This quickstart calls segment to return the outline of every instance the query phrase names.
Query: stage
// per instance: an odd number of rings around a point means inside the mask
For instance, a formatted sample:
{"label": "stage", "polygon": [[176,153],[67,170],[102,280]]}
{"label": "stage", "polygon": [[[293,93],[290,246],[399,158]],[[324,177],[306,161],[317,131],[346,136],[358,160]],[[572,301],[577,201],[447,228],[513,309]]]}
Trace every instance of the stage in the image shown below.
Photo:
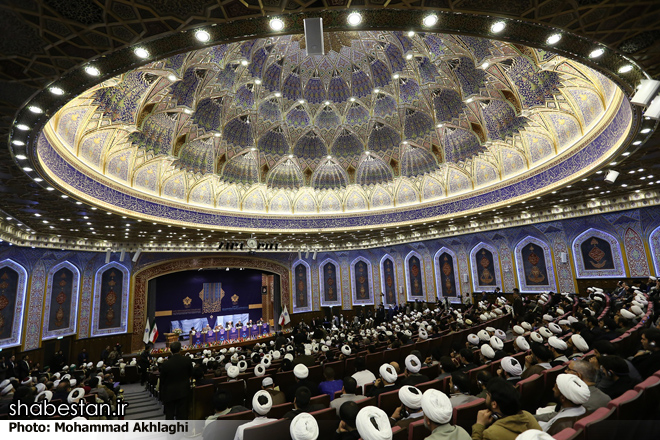
{"label": "stage", "polygon": [[[189,341],[191,340],[180,340],[183,353],[197,353],[206,349],[217,350],[233,347],[251,346],[257,343],[264,343],[268,344],[276,338],[276,333],[273,332],[255,339],[235,340],[230,342],[226,340],[224,343],[208,344],[194,344]],[[153,349],[151,351],[151,356],[166,356],[170,354],[166,342],[156,342]],[[292,331],[288,329],[281,331],[285,337]]]}

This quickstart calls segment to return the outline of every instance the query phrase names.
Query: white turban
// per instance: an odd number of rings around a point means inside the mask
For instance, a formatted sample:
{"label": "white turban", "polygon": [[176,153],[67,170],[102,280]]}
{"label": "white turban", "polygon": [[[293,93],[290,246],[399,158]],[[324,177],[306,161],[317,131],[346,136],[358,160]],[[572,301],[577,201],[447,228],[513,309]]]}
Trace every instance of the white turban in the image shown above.
{"label": "white turban", "polygon": [[560,334],[562,333],[562,329],[561,328],[557,323],[552,322],[548,324],[549,329],[555,334]]}
{"label": "white turban", "polygon": [[53,377],[57,379],[61,378],[60,377],[60,373],[58,372],[54,374],[53,373]]}
{"label": "white turban", "polygon": [[290,361],[293,361],[294,358],[292,354],[291,353],[287,353],[286,355],[285,353],[284,359],[286,359]]}
{"label": "white turban", "polygon": [[37,383],[35,387],[36,387],[37,393],[40,393],[46,390],[46,388],[45,384],[41,383]]}
{"label": "white turban", "polygon": [[294,417],[290,425],[290,433],[292,440],[316,440],[319,435],[319,428],[318,423],[314,417],[308,413],[304,412]]}
{"label": "white turban", "polygon": [[495,357],[495,353],[493,349],[490,345],[485,344],[481,346],[481,351],[482,355],[489,359],[493,359]]}
{"label": "white turban", "polygon": [[490,339],[490,343],[491,347],[495,350],[501,350],[504,348],[504,344],[500,338],[496,336],[492,336]]}
{"label": "white turban", "polygon": [[308,367],[303,364],[299,364],[294,367],[294,376],[299,379],[304,379],[308,377],[309,372]]}
{"label": "white turban", "polygon": [[399,399],[403,405],[411,409],[417,409],[421,408],[422,393],[418,388],[409,385],[405,385],[399,389],[398,393]]}
{"label": "white turban", "polygon": [[99,361],[96,365],[96,367],[100,369],[101,368],[103,367],[103,361]]}
{"label": "white turban", "polygon": [[467,337],[468,342],[472,344],[473,345],[478,345],[479,343],[479,338],[477,335],[470,333]]}
{"label": "white turban", "polygon": [[258,364],[254,369],[254,373],[256,377],[260,377],[265,375],[266,369],[264,365],[262,364]]}
{"label": "white turban", "polygon": [[544,341],[543,337],[538,333],[536,332],[531,332],[530,335],[531,339],[535,342],[539,343],[543,343]]}
{"label": "white turban", "polygon": [[590,397],[590,391],[587,384],[582,381],[579,377],[571,374],[561,374],[557,376],[556,383],[561,394],[570,401],[577,405],[581,405],[588,401]]}
{"label": "white turban", "polygon": [[494,335],[503,341],[506,339],[506,334],[503,330],[499,329],[496,329],[494,333]]}
{"label": "white turban", "polygon": [[1,382],[0,383],[0,390],[4,388],[9,384],[10,384],[10,380],[8,379],[6,379]]}
{"label": "white turban", "polygon": [[521,325],[525,330],[530,331],[532,330],[532,325],[530,323],[526,322],[522,322]]}
{"label": "white turban", "polygon": [[514,333],[515,333],[519,335],[523,335],[525,332],[524,328],[518,325],[514,325],[513,328]]}
{"label": "white turban", "polygon": [[238,366],[239,370],[241,373],[246,371],[248,366],[246,361],[245,360],[241,360],[240,362],[239,360]]}
{"label": "white turban", "polygon": [[477,334],[480,340],[485,342],[489,341],[490,337],[490,336],[486,330],[480,330]]}
{"label": "white turban", "polygon": [[159,357],[157,360],[158,363],[162,363],[164,361],[163,357]]}
{"label": "white turban", "polygon": [[239,375],[240,371],[239,367],[234,365],[230,365],[227,369],[227,376],[233,379],[237,377]]}
{"label": "white turban", "polygon": [[552,315],[548,314],[544,314],[543,316],[543,320],[546,321],[550,322],[553,321],[554,317],[553,319]]}
{"label": "white turban", "polygon": [[76,383],[77,385],[77,380],[75,379],[70,379],[70,385],[71,387],[75,387]]}
{"label": "white turban", "polygon": [[545,338],[549,338],[554,335],[553,334],[548,328],[544,327],[540,327],[538,331],[539,334]]}
{"label": "white turban", "polygon": [[309,349],[305,349],[304,353],[306,357],[307,356],[311,356],[312,355],[312,351]]}
{"label": "white turban", "polygon": [[3,396],[7,394],[13,390],[13,386],[10,384],[6,386],[1,390],[3,391],[0,391],[0,395],[4,395]]}
{"label": "white turban", "polygon": [[570,321],[567,319],[563,319],[558,321],[558,325],[570,325]]}
{"label": "white turban", "polygon": [[501,365],[504,371],[513,376],[520,376],[523,371],[522,367],[519,361],[512,357],[508,356],[501,359]]}
{"label": "white turban", "polygon": [[440,424],[446,424],[452,419],[453,409],[451,402],[447,396],[447,395],[440,391],[435,389],[429,389],[424,392],[421,403],[424,414],[426,416],[435,423]]}
{"label": "white turban", "polygon": [[329,347],[327,345],[323,344],[321,347],[321,351],[325,353],[325,352],[329,351]]}
{"label": "white turban", "polygon": [[351,347],[347,345],[343,345],[341,348],[341,352],[346,356],[350,356],[351,354]]}
{"label": "white turban", "polygon": [[[264,356],[261,360],[261,362],[260,363],[264,365],[267,369],[271,364],[271,360],[269,356]],[[293,360],[293,356],[292,359],[290,360]]]}
{"label": "white turban", "polygon": [[569,316],[567,319],[567,320],[569,323],[570,324],[575,323],[580,321],[575,317],[573,316]]}
{"label": "white turban", "polygon": [[44,397],[42,398],[48,402],[50,402],[52,400],[53,394],[51,391],[46,390],[39,392],[35,397],[35,402],[40,402],[41,398],[42,395]]}
{"label": "white turban", "polygon": [[278,350],[274,350],[272,354],[273,359],[277,360],[281,358],[281,352]]}
{"label": "white turban", "polygon": [[68,403],[77,403],[80,399],[84,397],[86,391],[82,388],[74,388],[68,395],[67,399]]}
{"label": "white turban", "polygon": [[526,351],[530,349],[530,347],[528,341],[522,336],[520,336],[515,339],[516,344],[520,350]]}
{"label": "white turban", "polygon": [[396,371],[393,366],[387,363],[380,366],[379,371],[380,375],[386,382],[391,383],[395,383],[397,379],[397,375]]}
{"label": "white turban", "polygon": [[581,335],[577,334],[573,334],[571,337],[571,341],[572,341],[574,345],[580,352],[585,353],[589,351],[589,346],[585,340]]}
{"label": "white turban", "polygon": [[419,331],[419,338],[423,340],[429,339],[428,338],[428,332],[422,328],[420,328]]}
{"label": "white turban", "polygon": [[495,332],[495,328],[489,326],[485,328],[486,331],[490,333],[494,333]]}
{"label": "white turban", "polygon": [[484,313],[480,315],[480,319],[485,322],[486,321],[488,320],[488,315]]}
{"label": "white turban", "polygon": [[253,397],[252,402],[253,410],[258,414],[262,416],[266,415],[272,407],[272,398],[269,392],[264,390],[259,390]]}
{"label": "white turban", "polygon": [[20,385],[27,385],[31,384],[32,381],[32,377],[30,376],[28,377],[20,383],[22,384]]}
{"label": "white turban", "polygon": [[[416,355],[410,354],[405,359],[405,363],[406,369],[412,373],[417,373],[419,372],[421,368],[421,364]],[[387,382],[391,382],[393,381],[389,381]]]}
{"label": "white turban", "polygon": [[552,347],[558,350],[562,351],[567,349],[567,345],[566,342],[560,339],[555,336],[553,336],[548,339],[548,344]]}
{"label": "white turban", "polygon": [[633,305],[630,309],[631,312],[638,316],[642,315],[644,313],[641,307],[637,306],[638,305]]}
{"label": "white turban", "polygon": [[554,437],[546,432],[540,430],[532,429],[528,429],[517,436],[514,440],[554,440]]}
{"label": "white turban", "polygon": [[625,309],[621,309],[621,315],[623,318],[631,320],[635,318],[636,315],[633,313]]}
{"label": "white turban", "polygon": [[388,440],[392,439],[392,430],[388,415],[381,409],[374,406],[366,406],[360,410],[356,418],[356,427],[360,435],[363,440]]}

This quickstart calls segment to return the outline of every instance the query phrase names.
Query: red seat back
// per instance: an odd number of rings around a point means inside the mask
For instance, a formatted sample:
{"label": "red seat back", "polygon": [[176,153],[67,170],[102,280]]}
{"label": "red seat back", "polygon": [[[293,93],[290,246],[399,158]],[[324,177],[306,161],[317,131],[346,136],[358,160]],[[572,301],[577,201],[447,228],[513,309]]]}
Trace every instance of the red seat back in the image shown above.
{"label": "red seat back", "polygon": [[471,435],[471,426],[475,423],[478,411],[488,408],[486,406],[485,399],[480,398],[470,402],[453,408],[453,413],[452,424],[463,427]]}
{"label": "red seat back", "polygon": [[398,390],[382,393],[378,396],[378,407],[382,409],[389,416],[393,413],[396,408],[401,405],[398,395]]}
{"label": "red seat back", "polygon": [[243,435],[243,440],[260,440],[267,438],[270,440],[288,440],[291,438],[290,433],[290,428],[291,420],[287,419],[282,419],[251,427],[245,429]]}
{"label": "red seat back", "polygon": [[565,429],[556,434],[552,435],[555,440],[575,440],[579,439],[582,434],[582,430],[576,430],[572,428],[565,428]]}
{"label": "red seat back", "polygon": [[612,438],[616,438],[616,412],[614,408],[599,408],[590,415],[579,420],[574,424],[573,428],[577,430],[584,430],[584,440],[596,440]]}
{"label": "red seat back", "polygon": [[531,413],[535,412],[539,405],[539,403],[544,391],[544,377],[537,374],[535,374],[527,378],[518,382],[516,386],[520,392],[521,402],[523,409]]}
{"label": "red seat back", "polygon": [[408,427],[408,440],[422,440],[426,438],[430,434],[428,430],[424,425],[424,419],[418,421],[412,422]]}
{"label": "red seat back", "polygon": [[607,406],[609,408],[615,408],[617,413],[617,419],[622,420],[639,420],[641,414],[643,414],[645,409],[643,406],[644,403],[643,398],[643,393],[636,390],[628,390],[616,399],[610,401]]}

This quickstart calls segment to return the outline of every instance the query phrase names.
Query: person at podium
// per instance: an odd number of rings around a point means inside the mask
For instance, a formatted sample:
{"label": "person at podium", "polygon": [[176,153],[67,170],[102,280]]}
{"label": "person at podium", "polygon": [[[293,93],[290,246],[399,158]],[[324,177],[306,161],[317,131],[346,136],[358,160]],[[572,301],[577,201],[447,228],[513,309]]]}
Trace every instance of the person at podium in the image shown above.
{"label": "person at podium", "polygon": [[202,332],[203,333],[207,333],[207,332],[212,330],[209,324],[206,324],[203,329]]}
{"label": "person at podium", "polygon": [[227,323],[225,325],[225,329],[227,332],[231,330],[233,326],[233,325],[232,321],[227,321]]}
{"label": "person at podium", "polygon": [[189,333],[189,337],[190,341],[192,341],[195,334],[196,334],[197,330],[196,331],[195,327],[192,327]]}
{"label": "person at podium", "polygon": [[243,325],[240,319],[236,324],[236,328],[238,329],[243,327]]}

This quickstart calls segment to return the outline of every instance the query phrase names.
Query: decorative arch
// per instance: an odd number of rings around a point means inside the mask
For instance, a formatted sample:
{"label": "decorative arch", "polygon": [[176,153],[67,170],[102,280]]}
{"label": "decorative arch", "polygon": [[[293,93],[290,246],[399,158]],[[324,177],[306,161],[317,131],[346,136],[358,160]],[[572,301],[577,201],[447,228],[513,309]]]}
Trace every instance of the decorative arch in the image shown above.
{"label": "decorative arch", "polygon": [[367,259],[361,256],[359,256],[352,261],[350,265],[350,271],[352,275],[351,280],[352,302],[353,305],[374,305],[374,299],[373,288],[372,267],[371,262]]}
{"label": "decorative arch", "polygon": [[455,252],[446,247],[442,247],[435,254],[433,258],[434,265],[435,279],[438,292],[438,297],[461,297],[462,295],[460,283],[458,263],[458,259]]}
{"label": "decorative arch", "polygon": [[488,289],[492,290],[496,287],[502,287],[501,278],[499,256],[498,252],[496,248],[484,242],[481,242],[473,247],[470,253],[470,263],[473,287],[473,292],[482,291]]}
{"label": "decorative arch", "polygon": [[654,268],[656,276],[660,271],[660,260],[659,262],[660,254],[660,226],[652,231],[649,237],[649,245],[651,252]]}
{"label": "decorative arch", "polygon": [[590,228],[579,235],[574,239],[572,245],[574,262],[577,270],[577,278],[594,278],[625,277],[626,271],[620,244],[614,236],[608,233],[592,228]]}
{"label": "decorative arch", "polygon": [[67,336],[76,333],[80,275],[79,269],[74,265],[67,261],[58,263],[50,269],[47,276],[46,291],[45,297],[46,301],[43,321],[42,340],[50,339],[62,336]]}
{"label": "decorative arch", "polygon": [[[290,268],[275,262],[252,257],[227,256],[228,257],[185,258],[156,263],[142,268],[135,273],[132,283],[133,298],[131,302],[132,306],[129,315],[129,332],[132,328],[131,350],[135,352],[143,348],[142,340],[146,322],[147,314],[146,306],[147,300],[147,286],[149,280],[165,274],[193,269],[224,267],[241,267],[266,271],[280,276],[280,296],[282,306],[287,305],[291,310],[290,293]],[[273,312],[279,313],[278,309]]]}
{"label": "decorative arch", "polygon": [[[117,262],[111,262],[98,269],[95,275],[93,303],[92,306],[92,320],[91,337],[102,336],[127,332],[128,322],[130,273],[126,267]],[[119,277],[114,273],[114,269],[118,271],[120,275]],[[117,293],[117,287],[121,290]],[[118,303],[119,307],[114,307]]]}
{"label": "decorative arch", "polygon": [[303,260],[297,260],[292,267],[292,275],[294,282],[294,290],[292,312],[293,313],[307,312],[312,311],[311,278],[311,269],[308,263]]}
{"label": "decorative arch", "polygon": [[[6,259],[0,262],[0,315],[3,320],[2,332],[0,330],[0,349],[17,345],[20,345],[22,334],[22,326],[25,309],[28,273],[24,267],[11,259]],[[7,268],[11,269],[12,273],[7,272]]]}
{"label": "decorative arch", "polygon": [[341,273],[340,264],[332,258],[327,258],[318,265],[319,275],[319,282],[321,306],[341,306],[342,304]]}
{"label": "decorative arch", "polygon": [[384,299],[383,301],[384,305],[395,305],[398,303],[397,298],[397,285],[396,266],[394,258],[390,254],[385,254],[380,261],[381,284],[383,291]]}
{"label": "decorative arch", "polygon": [[541,240],[531,236],[527,236],[516,245],[514,252],[519,285],[521,292],[528,292],[557,291],[556,279],[554,273],[551,247]]}
{"label": "decorative arch", "polygon": [[404,261],[404,272],[406,280],[406,287],[407,299],[408,301],[425,300],[424,287],[424,264],[422,256],[418,253],[412,250],[406,257]]}

